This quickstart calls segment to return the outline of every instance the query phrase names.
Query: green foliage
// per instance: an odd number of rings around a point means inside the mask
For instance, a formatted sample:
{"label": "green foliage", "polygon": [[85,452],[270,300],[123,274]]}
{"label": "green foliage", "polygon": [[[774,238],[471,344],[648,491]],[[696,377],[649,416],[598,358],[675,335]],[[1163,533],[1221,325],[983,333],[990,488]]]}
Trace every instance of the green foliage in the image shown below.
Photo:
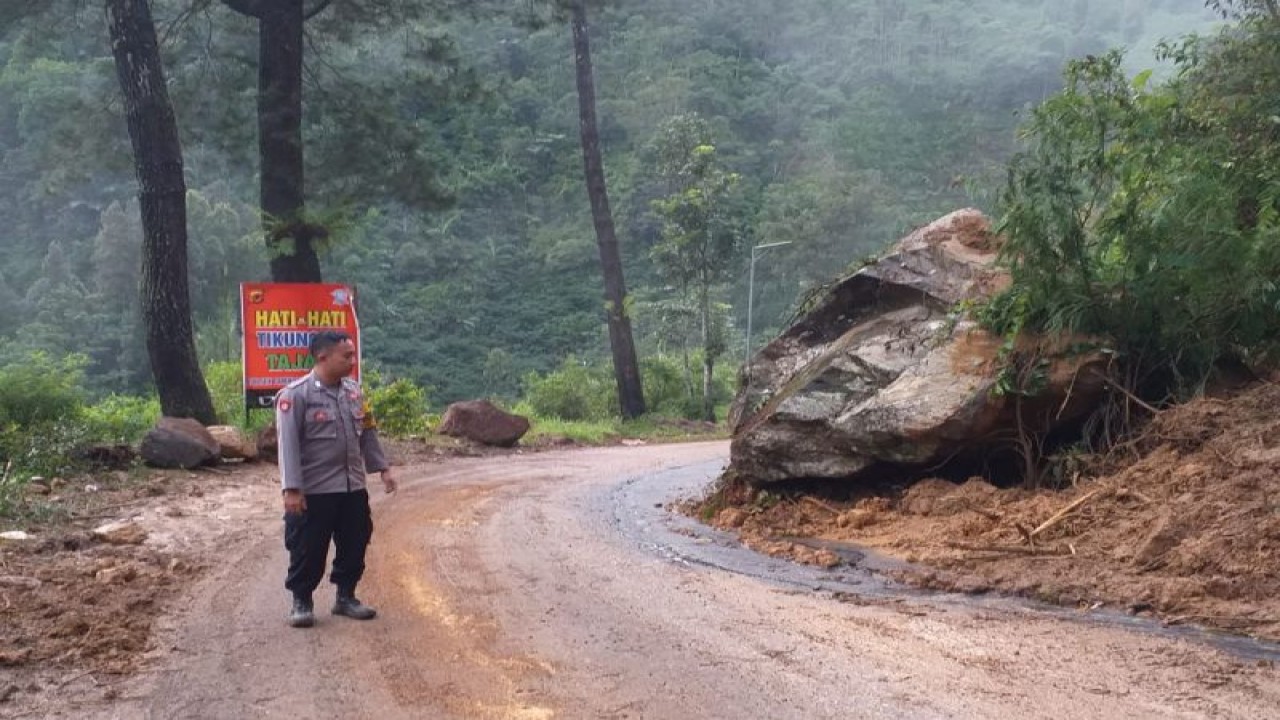
{"label": "green foliage", "polygon": [[52,477],[69,474],[81,468],[81,463],[75,459],[75,452],[97,440],[90,433],[88,426],[77,418],[66,418],[35,426],[24,427],[12,425],[0,429],[0,471],[7,467],[15,486],[23,484],[32,476]]}
{"label": "green foliage", "polygon": [[521,442],[528,444],[535,444],[547,440],[567,439],[586,445],[600,445],[613,443],[625,439],[638,439],[656,441],[676,441],[690,439],[725,438],[723,428],[708,429],[672,421],[653,413],[631,420],[623,420],[617,417],[595,420],[578,420],[574,421],[537,416],[526,402],[516,405],[513,411],[531,419],[531,430]]}
{"label": "green foliage", "polygon": [[161,416],[161,411],[158,398],[154,397],[125,396],[113,394],[92,405],[85,407],[82,414],[83,421],[94,441],[113,444],[132,444],[137,442],[154,426]]}
{"label": "green foliage", "polygon": [[1148,74],[1126,79],[1118,52],[1071,63],[1065,90],[1036,109],[1025,131],[1030,147],[1012,161],[1000,228],[1008,240],[1003,253],[1013,272],[1014,286],[985,309],[982,317],[997,331],[1012,337],[1023,329],[1108,337],[1140,378],[1156,378],[1173,390],[1194,391],[1216,361],[1227,355],[1260,361],[1274,354],[1280,325],[1280,289],[1274,281],[1280,268],[1280,177],[1273,171],[1280,154],[1274,130],[1280,107],[1273,94],[1280,90],[1280,53],[1275,48],[1273,26],[1257,25],[1210,43],[1191,42],[1173,50],[1179,75],[1166,83],[1152,83]]}
{"label": "green foliage", "polygon": [[[591,365],[570,357],[557,370],[545,374],[531,373],[524,378],[524,395],[519,407],[529,415],[544,419],[595,422],[607,421],[618,416],[615,382],[611,366],[602,361]],[[665,355],[654,355],[641,358],[642,383],[646,393],[646,401],[652,417],[688,419],[696,419],[702,417],[702,401],[699,382],[695,384],[693,367],[701,367],[700,355],[694,354],[687,359]],[[732,397],[735,379],[730,371],[722,371],[713,377],[713,403],[726,404]]]}
{"label": "green foliage", "polygon": [[[641,359],[641,368],[647,401],[653,415],[659,417],[689,419],[702,419],[703,413],[700,378],[695,391],[693,367],[701,367],[701,353],[692,353],[687,359],[668,355],[647,356]],[[734,369],[723,366],[713,376],[711,401],[718,407],[732,401],[736,380]]]}
{"label": "green foliage", "polygon": [[0,367],[0,515],[11,513],[29,477],[63,475],[75,469],[74,450],[93,440],[82,415],[85,394],[82,385],[85,357],[72,355],[56,360],[41,351],[8,357]]}
{"label": "green foliage", "polygon": [[52,425],[60,421],[73,420],[78,417],[84,403],[83,374],[86,360],[83,356],[70,355],[57,359],[39,351],[7,360],[0,368],[0,427],[6,426],[27,429]]}
{"label": "green foliage", "polygon": [[542,417],[532,412],[529,405],[521,403],[514,408],[514,412],[531,418],[531,430],[521,441],[526,444],[534,444],[543,439],[553,439],[566,438],[575,442],[588,445],[602,445],[618,439],[621,435],[621,421],[616,419],[578,420],[567,420],[556,417]]}
{"label": "green foliage", "polygon": [[660,128],[653,152],[656,157],[655,171],[669,187],[669,194],[652,202],[653,209],[662,220],[661,240],[651,251],[657,265],[666,277],[700,296],[708,292],[710,287],[728,280],[727,274],[737,265],[746,236],[746,214],[742,196],[737,192],[742,176],[723,168],[712,139],[709,125],[697,115],[680,115],[672,118]]}
{"label": "green foliage", "polygon": [[372,374],[366,381],[366,396],[381,433],[393,437],[422,436],[429,432],[428,413],[428,395],[426,390],[407,379],[401,378],[385,384],[378,375]]}
{"label": "green foliage", "polygon": [[[864,0],[741,0],[732,4],[621,0],[593,8],[602,146],[630,290],[639,298],[672,300],[678,281],[653,248],[688,232],[720,186],[680,191],[657,168],[650,150],[671,117],[701,117],[707,146],[723,172],[737,175],[729,196],[746,207],[744,232],[765,242],[793,241],[757,266],[754,327],[761,338],[779,329],[803,292],[912,227],[961,205],[989,206],[990,184],[1014,149],[1014,115],[1057,90],[1063,61],[1118,45],[1134,47],[1129,69],[1148,66],[1156,39],[1203,27],[1214,18],[1198,0],[989,0],[913,3]],[[532,14],[533,6],[442,16],[439,3],[378,3],[335,3],[308,24],[308,79],[304,114],[309,212],[334,229],[322,260],[325,277],[359,286],[365,357],[446,401],[488,396],[512,401],[529,372],[547,373],[571,355],[592,364],[607,356],[595,252],[582,175],[567,24],[512,25],[510,14]],[[0,318],[0,334],[24,348],[87,354],[86,382],[94,395],[147,393],[149,375],[137,304],[139,236],[135,184],[101,13],[72,11],[71,4],[18,1],[36,14],[1,12],[0,81],[0,300],[10,311]],[[253,106],[255,25],[227,9],[191,13],[188,0],[153,0],[157,18],[166,18],[164,54],[185,150],[196,341],[202,362],[233,361],[237,352],[235,285],[267,276],[259,219]],[[747,262],[740,252],[726,256],[723,276],[708,289],[708,307],[725,308],[723,329],[744,325]],[[701,337],[657,347],[662,319],[636,311],[636,335],[655,339],[649,354],[696,355]],[[736,357],[734,333],[713,338],[709,357]],[[666,198],[680,231],[669,234],[651,202]],[[243,412],[227,404],[226,420],[239,423]]]}
{"label": "green foliage", "polygon": [[488,397],[504,400],[512,398],[518,390],[519,378],[515,370],[516,366],[515,360],[509,352],[500,348],[493,348],[486,357],[483,369],[483,376],[485,392]]}
{"label": "green foliage", "polygon": [[714,419],[714,401],[710,391],[714,363],[728,349],[725,312],[718,312],[712,299],[713,289],[730,280],[741,261],[741,254],[748,237],[748,210],[739,189],[741,176],[723,168],[717,154],[709,124],[697,114],[674,116],[661,126],[652,151],[656,171],[668,187],[670,194],[652,201],[652,207],[661,220],[660,241],[652,247],[651,254],[661,274],[693,298],[699,324],[704,377],[701,415],[706,419]]}
{"label": "green foliage", "polygon": [[617,415],[617,401],[614,379],[609,368],[603,365],[589,365],[572,357],[565,359],[557,370],[545,374],[531,373],[524,378],[524,402],[534,415],[545,418],[553,418],[569,421],[599,420]]}
{"label": "green foliage", "polygon": [[[245,428],[245,406],[243,386],[243,368],[239,362],[220,361],[206,364],[203,370],[205,381],[210,393],[219,422]],[[255,421],[260,425],[268,422],[267,413],[258,413],[256,418],[251,416],[250,423]]]}

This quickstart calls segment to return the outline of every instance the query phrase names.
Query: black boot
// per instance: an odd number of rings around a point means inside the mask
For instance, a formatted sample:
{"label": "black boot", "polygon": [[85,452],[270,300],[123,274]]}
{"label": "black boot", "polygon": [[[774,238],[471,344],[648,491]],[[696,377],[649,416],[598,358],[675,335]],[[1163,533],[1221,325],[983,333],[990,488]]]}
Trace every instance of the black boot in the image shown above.
{"label": "black boot", "polygon": [[333,615],[340,615],[359,620],[366,620],[373,619],[376,615],[376,610],[362,603],[355,597],[353,589],[349,590],[339,589],[335,603],[332,609]]}
{"label": "black boot", "polygon": [[300,628],[313,627],[315,620],[313,602],[311,598],[302,596],[295,595],[293,601],[292,608],[288,619],[288,623],[291,627]]}

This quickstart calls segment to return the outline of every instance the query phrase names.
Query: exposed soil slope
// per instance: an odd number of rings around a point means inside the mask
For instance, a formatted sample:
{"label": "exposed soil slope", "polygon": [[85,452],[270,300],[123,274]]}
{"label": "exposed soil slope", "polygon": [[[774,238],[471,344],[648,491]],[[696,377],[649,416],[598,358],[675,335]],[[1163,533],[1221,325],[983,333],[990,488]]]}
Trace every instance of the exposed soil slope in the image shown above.
{"label": "exposed soil slope", "polygon": [[904,579],[926,586],[970,592],[1005,591],[1067,604],[1106,605],[1139,613],[1152,611],[1172,623],[1191,622],[1280,640],[1280,414],[1280,387],[1264,383],[1227,398],[1205,398],[1160,413],[1141,436],[1092,463],[1099,470],[1064,491],[997,489],[979,477],[960,484],[929,478],[904,489],[871,491],[848,502],[739,494],[734,505],[717,511],[714,520],[718,526],[739,528],[747,545],[820,565],[836,561],[832,554],[814,550],[803,538],[847,541],[880,549],[928,568],[904,573]]}

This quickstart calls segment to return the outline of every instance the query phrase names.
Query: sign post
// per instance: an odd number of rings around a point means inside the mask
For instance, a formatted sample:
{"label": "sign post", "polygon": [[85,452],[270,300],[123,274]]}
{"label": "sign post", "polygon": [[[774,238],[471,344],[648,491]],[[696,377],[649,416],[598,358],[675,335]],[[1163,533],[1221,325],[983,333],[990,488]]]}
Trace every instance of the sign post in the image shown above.
{"label": "sign post", "polygon": [[338,284],[241,283],[241,316],[243,332],[243,385],[247,411],[256,408],[272,408],[277,391],[309,372],[314,364],[309,352],[310,339],[318,332],[326,330],[342,331],[351,336],[357,351],[357,363],[352,375],[358,383],[360,376],[360,340],[353,287]]}

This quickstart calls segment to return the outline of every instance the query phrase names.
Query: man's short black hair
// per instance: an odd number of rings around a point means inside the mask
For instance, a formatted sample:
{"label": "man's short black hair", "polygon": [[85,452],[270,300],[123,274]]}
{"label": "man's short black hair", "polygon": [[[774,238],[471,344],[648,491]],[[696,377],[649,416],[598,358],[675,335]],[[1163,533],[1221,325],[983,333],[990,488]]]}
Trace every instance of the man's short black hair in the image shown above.
{"label": "man's short black hair", "polygon": [[313,358],[317,358],[319,354],[333,347],[352,340],[352,339],[347,333],[334,330],[325,330],[316,333],[310,341],[309,348],[309,352]]}

